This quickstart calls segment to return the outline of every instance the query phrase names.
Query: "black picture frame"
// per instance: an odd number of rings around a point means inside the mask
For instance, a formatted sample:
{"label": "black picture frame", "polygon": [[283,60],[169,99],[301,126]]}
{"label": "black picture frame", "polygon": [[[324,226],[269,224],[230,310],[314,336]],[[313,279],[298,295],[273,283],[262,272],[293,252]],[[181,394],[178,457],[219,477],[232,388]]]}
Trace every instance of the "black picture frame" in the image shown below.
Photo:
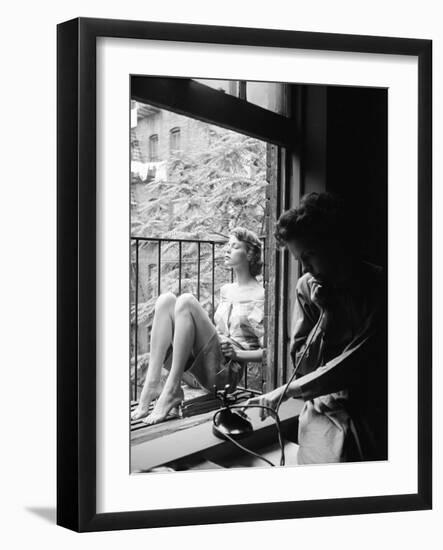
{"label": "black picture frame", "polygon": [[[432,339],[432,274],[431,267],[432,245],[432,150],[432,44],[430,40],[334,34],[151,22],[80,18],[58,24],[57,134],[58,230],[57,351],[57,524],[78,531],[91,531],[203,524],[430,509],[432,505],[432,368],[431,361]],[[418,57],[418,331],[418,489],[416,494],[236,505],[113,513],[97,513],[96,506],[96,162],[96,37],[144,39],[350,52],[406,55]]]}

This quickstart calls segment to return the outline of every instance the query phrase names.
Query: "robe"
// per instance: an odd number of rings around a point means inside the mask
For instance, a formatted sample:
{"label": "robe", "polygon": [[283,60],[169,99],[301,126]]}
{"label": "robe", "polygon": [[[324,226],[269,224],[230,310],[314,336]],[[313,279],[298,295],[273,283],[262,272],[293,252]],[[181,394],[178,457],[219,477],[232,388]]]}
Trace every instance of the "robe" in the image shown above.
{"label": "robe", "polygon": [[298,437],[299,448],[298,459],[299,464],[387,459],[387,307],[385,274],[381,268],[364,262],[355,265],[351,279],[341,286],[327,287],[319,283],[307,272],[297,282],[291,342],[291,355],[299,384],[305,404],[300,414]]}

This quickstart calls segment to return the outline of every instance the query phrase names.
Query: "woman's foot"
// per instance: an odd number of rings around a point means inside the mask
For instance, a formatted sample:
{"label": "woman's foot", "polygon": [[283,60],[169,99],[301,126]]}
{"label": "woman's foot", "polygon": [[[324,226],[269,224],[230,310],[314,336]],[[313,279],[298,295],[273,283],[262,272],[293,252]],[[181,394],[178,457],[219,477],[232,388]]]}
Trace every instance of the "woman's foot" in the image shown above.
{"label": "woman's foot", "polygon": [[[156,424],[165,420],[170,412],[175,408],[176,408],[180,411],[184,395],[182,388],[180,387],[178,391],[170,391],[165,388],[156,402],[154,409],[143,422],[149,425]],[[177,416],[180,416],[179,411]]]}
{"label": "woman's foot", "polygon": [[135,410],[131,414],[131,420],[138,420],[145,417],[149,414],[149,408],[151,404],[154,400],[158,398],[161,393],[161,383],[154,383],[150,384],[144,388],[140,397],[139,403]]}

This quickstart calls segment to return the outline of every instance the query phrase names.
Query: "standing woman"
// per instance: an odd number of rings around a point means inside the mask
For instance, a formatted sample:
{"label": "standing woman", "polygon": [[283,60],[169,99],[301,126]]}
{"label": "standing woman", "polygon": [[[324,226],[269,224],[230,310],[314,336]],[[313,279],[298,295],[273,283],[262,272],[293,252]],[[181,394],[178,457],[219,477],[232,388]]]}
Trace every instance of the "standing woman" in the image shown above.
{"label": "standing woman", "polygon": [[[170,292],[160,295],[156,302],[151,337],[150,362],[138,407],[132,414],[132,419],[147,417],[144,421],[147,425],[162,422],[174,408],[180,407],[183,400],[182,380],[193,386],[212,391],[214,384],[219,389],[229,383],[232,392],[242,378],[246,362],[261,362],[263,357],[263,342],[264,292],[263,285],[255,278],[262,272],[261,241],[253,232],[243,228],[236,228],[232,232],[225,250],[224,266],[234,271],[235,281],[221,287],[219,305],[215,313],[213,324],[197,299],[191,294],[183,294],[177,298]],[[162,366],[170,371],[165,384],[161,389],[160,378]],[[148,415],[150,403],[156,400],[153,411]]]}

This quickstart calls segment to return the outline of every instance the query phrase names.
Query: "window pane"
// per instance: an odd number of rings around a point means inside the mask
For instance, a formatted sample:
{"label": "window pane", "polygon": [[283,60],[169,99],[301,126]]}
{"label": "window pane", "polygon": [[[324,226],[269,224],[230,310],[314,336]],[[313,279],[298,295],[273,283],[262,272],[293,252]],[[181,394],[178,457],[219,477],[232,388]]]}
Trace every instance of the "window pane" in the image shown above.
{"label": "window pane", "polygon": [[228,80],[206,79],[194,79],[198,82],[205,85],[220,91],[227,93],[236,97],[238,97],[239,93],[239,82],[235,80]]}
{"label": "window pane", "polygon": [[[188,291],[197,298],[211,319],[218,304],[221,285],[232,281],[232,271],[224,266],[225,243],[233,227],[244,226],[261,236],[263,241],[266,230],[267,144],[260,140],[163,109],[154,109],[137,102],[131,109],[137,112],[137,125],[131,129],[131,236],[141,240],[132,239],[131,303],[132,307],[132,396],[139,396],[150,352],[149,344],[155,301],[160,293],[171,291],[177,295]],[[248,382],[250,388],[262,390],[262,364],[254,372],[250,371]],[[137,331],[135,327],[136,296],[137,300]],[[263,275],[256,278],[263,283]]]}
{"label": "window pane", "polygon": [[266,170],[266,143],[257,139],[163,109],[151,109],[149,105],[136,102],[137,116],[137,125],[131,129],[131,165],[132,181],[137,184],[134,194],[133,222],[138,221],[133,227],[133,234],[149,237],[165,237],[167,230],[182,238],[196,238],[222,240],[227,237],[232,225],[245,225],[260,235],[264,235]]}
{"label": "window pane", "polygon": [[177,128],[177,127],[170,130],[170,151],[173,152],[180,150],[180,128]]}
{"label": "window pane", "polygon": [[285,99],[285,84],[266,82],[252,82],[247,81],[247,101],[266,109],[282,115],[286,115],[287,111]]}
{"label": "window pane", "polygon": [[246,101],[247,101],[263,108],[284,116],[288,116],[288,107],[286,103],[285,84],[272,82],[243,81],[229,80],[205,79],[194,79],[198,82],[222,92],[244,99],[244,88],[246,84]]}
{"label": "window pane", "polygon": [[153,162],[157,161],[158,159],[158,136],[156,135],[151,135],[149,139],[149,160]]}

